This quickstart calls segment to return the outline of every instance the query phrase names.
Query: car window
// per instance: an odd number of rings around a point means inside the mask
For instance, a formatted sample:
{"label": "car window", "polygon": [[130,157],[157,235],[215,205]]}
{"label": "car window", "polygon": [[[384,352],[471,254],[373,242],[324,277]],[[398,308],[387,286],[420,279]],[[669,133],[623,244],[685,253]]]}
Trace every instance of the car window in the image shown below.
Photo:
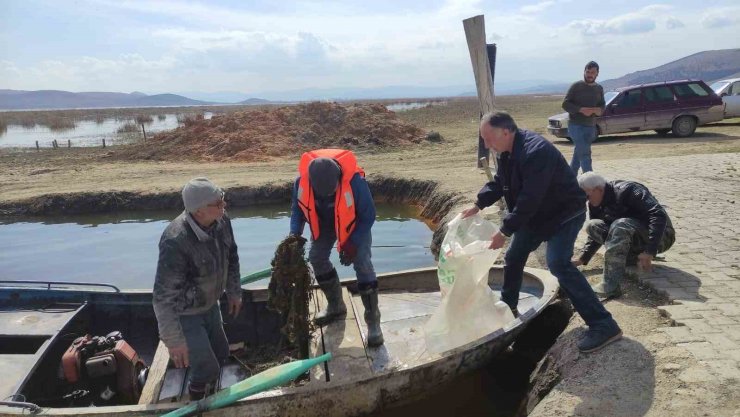
{"label": "car window", "polygon": [[614,99],[614,98],[618,96],[619,93],[616,91],[610,91],[604,94],[605,101],[605,105],[609,105]]}
{"label": "car window", "polygon": [[672,102],[674,99],[673,93],[669,87],[665,86],[660,86],[658,87],[653,87],[644,89],[644,94],[646,103],[659,103]]}
{"label": "car window", "polygon": [[641,102],[641,90],[633,90],[625,92],[621,98],[618,103],[619,108],[629,108],[639,106]]}
{"label": "car window", "polygon": [[688,83],[686,84],[677,84],[673,86],[674,90],[679,98],[703,97],[710,95],[700,84],[696,83]]}
{"label": "car window", "polygon": [[736,82],[735,82],[728,93],[731,95],[738,96],[740,96],[740,81]]}
{"label": "car window", "polygon": [[719,95],[721,90],[730,83],[726,82],[727,81],[719,81],[721,82],[716,82],[711,85],[710,87],[715,93]]}

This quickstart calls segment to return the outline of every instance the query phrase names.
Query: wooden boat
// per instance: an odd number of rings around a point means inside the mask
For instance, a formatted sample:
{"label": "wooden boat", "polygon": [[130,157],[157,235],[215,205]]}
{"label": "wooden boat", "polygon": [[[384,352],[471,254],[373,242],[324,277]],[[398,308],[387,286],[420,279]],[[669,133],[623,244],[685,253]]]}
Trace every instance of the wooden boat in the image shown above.
{"label": "wooden boat", "polygon": [[[69,283],[29,283],[0,281],[0,367],[4,375],[0,385],[0,415],[27,414],[62,416],[115,416],[157,415],[184,405],[186,370],[172,368],[165,347],[158,341],[150,291],[120,291],[111,286],[96,290]],[[558,290],[557,280],[546,271],[526,268],[519,306],[520,316],[500,329],[479,339],[441,354],[427,352],[422,327],[440,303],[440,296],[436,268],[423,268],[379,275],[380,304],[385,345],[371,349],[365,344],[366,329],[361,300],[346,289],[353,281],[343,282],[348,314],[346,318],[317,330],[308,347],[312,357],[332,351],[333,360],[312,369],[310,376],[300,383],[263,392],[239,401],[233,405],[206,413],[219,416],[343,416],[364,414],[417,400],[460,375],[480,367],[513,342],[526,325],[552,301]],[[60,359],[76,337],[86,334],[103,335],[116,330],[121,331],[127,341],[149,367],[147,380],[140,379],[143,388],[138,404],[85,407],[64,407],[64,402],[73,403],[73,398],[59,399],[70,390],[67,381],[60,377]],[[244,290],[244,305],[239,317],[226,326],[231,341],[242,340],[250,347],[276,345],[280,340],[280,317],[266,309],[266,288]],[[248,375],[238,363],[224,365],[220,386],[225,387]],[[503,279],[503,269],[494,266],[489,272],[489,285],[499,292]],[[322,293],[316,289],[313,304],[316,312],[325,302]]]}

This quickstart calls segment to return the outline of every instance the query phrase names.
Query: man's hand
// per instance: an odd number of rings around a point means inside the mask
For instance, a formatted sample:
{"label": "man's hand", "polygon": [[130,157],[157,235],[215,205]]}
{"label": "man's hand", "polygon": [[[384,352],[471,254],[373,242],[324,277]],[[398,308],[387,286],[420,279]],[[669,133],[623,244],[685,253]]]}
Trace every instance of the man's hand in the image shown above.
{"label": "man's hand", "polygon": [[461,214],[462,214],[462,218],[466,218],[474,215],[478,213],[480,210],[477,206],[473,206],[473,207],[463,210]]}
{"label": "man's hand", "polygon": [[492,241],[489,247],[491,249],[499,249],[503,247],[505,243],[506,237],[506,236],[499,231],[492,235]]}
{"label": "man's hand", "polygon": [[589,116],[595,113],[593,107],[583,107],[579,110],[583,115],[588,116]]}
{"label": "man's hand", "polygon": [[189,367],[189,355],[187,346],[188,345],[184,344],[182,345],[168,348],[169,354],[171,359],[174,363],[177,368]]}
{"label": "man's hand", "polygon": [[583,265],[583,261],[579,258],[573,258],[571,261],[574,266],[578,267]]}
{"label": "man's hand", "polygon": [[648,272],[652,271],[652,261],[654,258],[654,256],[648,253],[643,252],[638,255],[638,262],[639,268],[643,270],[644,271]]}
{"label": "man's hand", "polygon": [[229,315],[235,318],[238,314],[240,310],[242,305],[242,301],[241,297],[228,297],[228,303],[229,307],[228,312],[229,310]]}
{"label": "man's hand", "polygon": [[342,247],[340,254],[340,263],[345,266],[351,265],[354,261],[357,255],[357,247],[351,241],[347,241]]}

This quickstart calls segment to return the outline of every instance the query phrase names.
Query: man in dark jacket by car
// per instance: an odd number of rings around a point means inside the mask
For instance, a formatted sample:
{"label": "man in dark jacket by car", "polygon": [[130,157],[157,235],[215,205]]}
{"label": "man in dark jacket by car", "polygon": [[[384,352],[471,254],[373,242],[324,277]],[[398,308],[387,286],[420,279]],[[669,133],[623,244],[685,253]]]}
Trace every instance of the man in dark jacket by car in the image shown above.
{"label": "man in dark jacket by car", "polygon": [[586,228],[589,236],[580,256],[572,261],[577,266],[587,264],[602,244],[606,246],[603,282],[593,287],[596,292],[606,298],[614,298],[621,295],[620,281],[625,274],[626,265],[638,263],[641,269],[648,271],[652,269],[652,261],[656,254],[668,250],[675,241],[675,232],[665,210],[645,186],[637,182],[617,180],[607,182],[603,176],[590,172],[578,176],[578,183],[587,195],[589,202],[589,221]]}
{"label": "man in dark jacket by car", "polygon": [[515,313],[522,283],[524,267],[529,256],[543,241],[547,241],[547,263],[551,272],[556,278],[589,328],[577,345],[582,352],[593,352],[620,338],[622,331],[609,313],[598,300],[585,277],[571,262],[575,240],[585,220],[585,194],[578,186],[575,175],[560,152],[548,141],[536,133],[518,128],[510,115],[504,112],[496,112],[483,115],[480,128],[480,134],[488,148],[498,153],[498,169],[493,181],[486,184],[478,194],[475,206],[463,211],[465,217],[472,215],[503,197],[509,212],[504,218],[499,231],[492,236],[491,250],[503,247],[506,237],[512,237],[505,259],[502,299]]}

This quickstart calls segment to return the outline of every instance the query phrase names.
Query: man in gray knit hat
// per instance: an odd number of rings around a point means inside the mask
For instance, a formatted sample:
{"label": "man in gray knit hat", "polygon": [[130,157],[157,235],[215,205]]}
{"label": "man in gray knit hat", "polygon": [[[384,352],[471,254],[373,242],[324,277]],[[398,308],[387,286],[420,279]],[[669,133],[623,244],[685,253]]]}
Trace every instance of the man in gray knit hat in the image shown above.
{"label": "man in gray knit hat", "polygon": [[218,300],[226,290],[230,315],[236,316],[241,308],[242,300],[239,260],[230,220],[225,212],[224,192],[206,178],[195,178],[187,183],[181,192],[185,210],[166,227],[159,243],[159,258],[153,292],[153,306],[157,318],[160,338],[168,349],[170,356],[176,367],[190,367],[189,393],[191,399],[201,399],[209,386],[214,386],[220,373],[220,367],[228,357],[229,350]]}

